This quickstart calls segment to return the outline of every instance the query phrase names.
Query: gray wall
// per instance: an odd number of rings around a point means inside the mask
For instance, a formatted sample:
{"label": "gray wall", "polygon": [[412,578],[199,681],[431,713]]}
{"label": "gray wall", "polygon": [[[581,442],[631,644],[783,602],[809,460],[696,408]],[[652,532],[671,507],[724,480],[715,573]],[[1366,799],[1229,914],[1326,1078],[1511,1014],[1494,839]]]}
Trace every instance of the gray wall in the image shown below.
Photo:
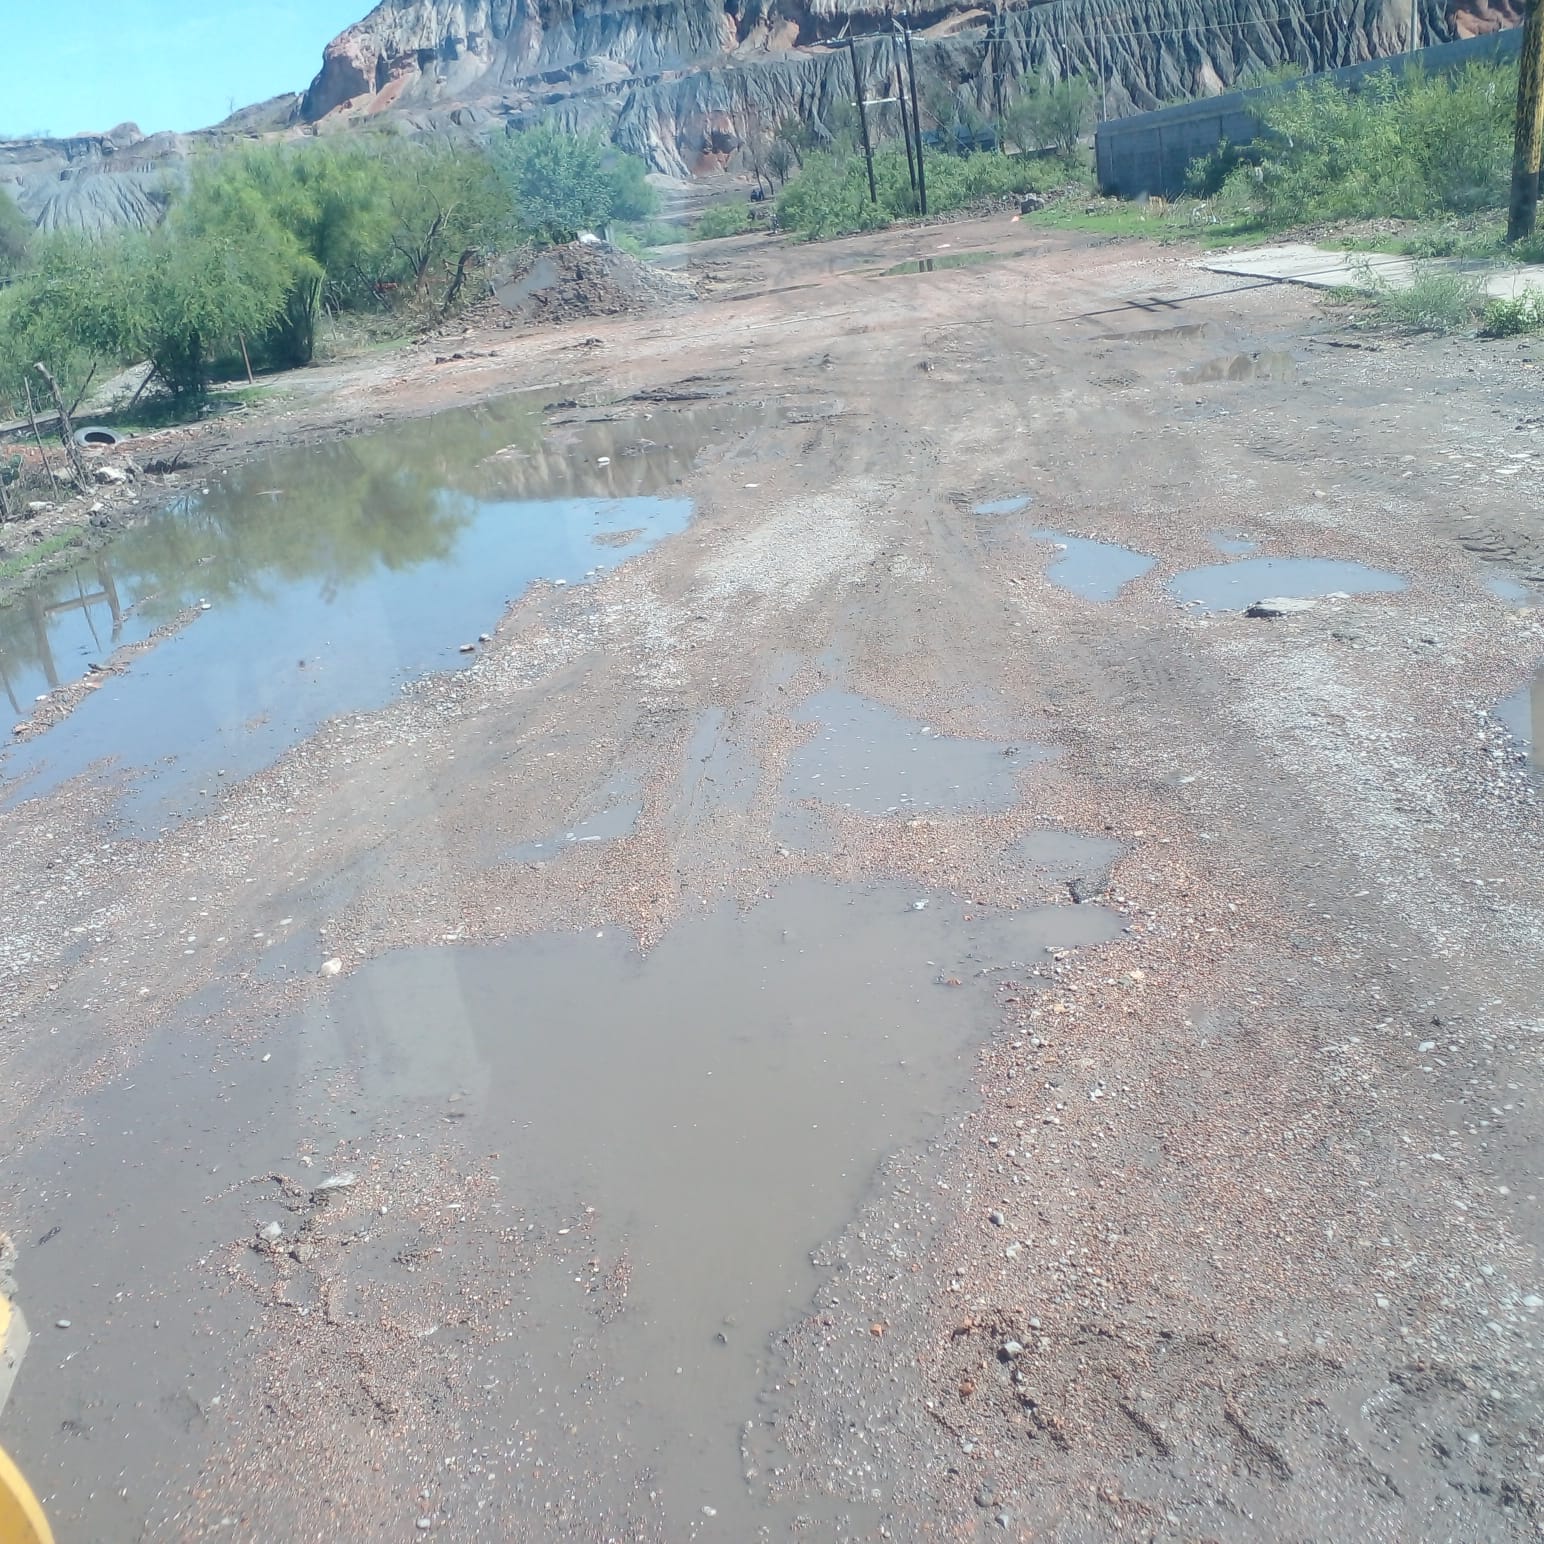
{"label": "gray wall", "polygon": [[[1095,139],[1098,179],[1104,193],[1129,198],[1151,195],[1174,197],[1182,192],[1189,165],[1225,141],[1234,145],[1249,144],[1259,132],[1252,105],[1273,88],[1268,87],[1205,98],[1099,125]],[[1337,69],[1310,79],[1328,79],[1352,86],[1373,72],[1415,64],[1432,73],[1451,71],[1472,62],[1506,59],[1519,54],[1522,28],[1513,29]]]}

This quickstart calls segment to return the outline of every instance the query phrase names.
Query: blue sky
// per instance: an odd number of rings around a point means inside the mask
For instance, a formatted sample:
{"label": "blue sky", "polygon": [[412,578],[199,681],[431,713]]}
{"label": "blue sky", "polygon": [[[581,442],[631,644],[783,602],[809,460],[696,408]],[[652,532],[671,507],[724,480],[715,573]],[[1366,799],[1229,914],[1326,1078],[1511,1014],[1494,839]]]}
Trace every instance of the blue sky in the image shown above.
{"label": "blue sky", "polygon": [[232,103],[241,107],[288,90],[303,90],[317,71],[325,44],[372,9],[373,0],[3,0],[4,85],[0,90],[0,138],[46,131],[57,136],[108,129],[123,121],[137,122],[146,132],[202,128],[227,116]]}

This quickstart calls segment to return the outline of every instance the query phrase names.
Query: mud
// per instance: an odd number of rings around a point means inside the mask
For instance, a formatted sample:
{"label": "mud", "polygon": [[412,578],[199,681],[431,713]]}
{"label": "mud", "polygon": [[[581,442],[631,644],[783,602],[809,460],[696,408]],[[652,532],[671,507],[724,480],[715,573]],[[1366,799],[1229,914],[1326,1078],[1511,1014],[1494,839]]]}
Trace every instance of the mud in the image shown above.
{"label": "mud", "polygon": [[[286,590],[255,650],[279,649],[331,569],[287,576],[261,549],[307,550],[266,459],[375,428],[435,437],[477,404],[527,391],[541,424],[444,450],[427,483],[469,505],[677,498],[692,514],[651,546],[644,520],[578,521],[564,561],[502,569],[433,640],[382,631],[381,655],[411,663],[370,706],[334,709],[143,836],[125,828],[117,771],[86,771],[0,810],[0,1210],[36,1341],[0,1429],[67,1538],[1064,1539],[1070,1541],[1527,1541],[1539,1532],[1541,1256],[1538,1003],[1544,999],[1540,779],[1504,718],[1544,658],[1540,611],[1484,586],[1544,574],[1532,344],[1383,339],[1376,350],[1308,347],[1338,325],[1307,293],[1198,279],[1189,253],[1062,236],[1003,218],[950,227],[954,242],[1001,254],[957,284],[874,283],[918,250],[909,230],[805,248],[752,238],[718,245],[701,305],[513,332],[491,318],[456,336],[300,374],[259,410],[164,434],[135,453],[200,457],[168,496],[241,486],[268,509],[238,524],[254,582]],[[95,565],[53,613],[60,681],[103,653],[115,674],[19,749],[36,755],[79,734],[82,768],[124,751],[89,732],[95,698],[178,657],[253,593],[219,595],[166,638],[117,653]],[[1052,582],[1029,516],[972,509],[1032,488],[1034,528],[1088,534],[1157,562],[1099,605]],[[1338,597],[1276,624],[1237,613],[1294,585],[1291,560]],[[1295,377],[1175,387],[1185,372],[1290,351]],[[390,476],[349,518],[361,553],[380,552]],[[234,708],[262,686],[234,660],[199,689]],[[1170,585],[1198,568],[1225,587],[1188,606]],[[173,752],[150,713],[131,729],[151,761]]]}

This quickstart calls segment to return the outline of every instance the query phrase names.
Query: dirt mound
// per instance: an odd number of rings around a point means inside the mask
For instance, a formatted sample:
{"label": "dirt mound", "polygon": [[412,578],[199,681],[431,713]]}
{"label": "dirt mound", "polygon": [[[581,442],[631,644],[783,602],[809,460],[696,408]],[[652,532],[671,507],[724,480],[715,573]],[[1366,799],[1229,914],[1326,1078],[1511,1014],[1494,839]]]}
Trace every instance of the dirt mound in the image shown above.
{"label": "dirt mound", "polygon": [[697,298],[695,287],[683,277],[659,270],[606,243],[574,243],[552,248],[522,260],[511,272],[495,274],[493,289],[499,309],[522,320],[540,324],[561,324],[592,317],[618,315],[675,308]]}

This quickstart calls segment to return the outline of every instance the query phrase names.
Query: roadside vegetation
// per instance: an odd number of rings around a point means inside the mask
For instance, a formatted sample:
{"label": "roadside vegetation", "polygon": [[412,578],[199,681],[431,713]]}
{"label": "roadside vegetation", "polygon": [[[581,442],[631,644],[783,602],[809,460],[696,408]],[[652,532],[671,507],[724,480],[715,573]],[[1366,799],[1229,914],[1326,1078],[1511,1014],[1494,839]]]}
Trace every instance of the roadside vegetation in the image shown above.
{"label": "roadside vegetation", "polygon": [[539,126],[484,151],[467,146],[412,141],[393,135],[244,147],[200,161],[160,227],[100,237],[33,233],[7,199],[0,206],[0,359],[0,412],[23,414],[42,388],[35,366],[46,362],[72,408],[98,380],[127,364],[145,363],[143,391],[185,413],[199,406],[214,380],[244,377],[248,369],[302,366],[314,359],[322,327],[386,321],[403,330],[443,314],[476,290],[471,278],[499,249],[564,241],[617,220],[648,221],[658,199],[639,162],[587,137]]}
{"label": "roadside vegetation", "polygon": [[[1405,69],[1378,72],[1353,91],[1326,80],[1290,84],[1263,97],[1258,108],[1261,136],[1247,147],[1223,146],[1192,164],[1183,199],[1126,203],[1102,200],[1090,217],[1100,229],[1120,227],[1120,233],[1183,237],[1189,228],[1209,242],[1262,240],[1305,227],[1329,245],[1417,257],[1544,261],[1544,234],[1507,248],[1504,241],[1518,67],[1513,63],[1472,65],[1446,76]],[[1060,221],[1077,226],[1081,218],[1069,210]]]}
{"label": "roadside vegetation", "polygon": [[[1026,76],[996,127],[968,93],[935,88],[922,112],[928,213],[943,214],[989,200],[1069,188],[1086,193],[1091,186],[1089,164],[1079,145],[1093,121],[1093,95],[1086,83],[1076,79],[1047,86]],[[876,199],[871,199],[855,113],[847,111],[828,124],[802,125],[775,140],[764,159],[781,184],[776,207],[779,227],[809,240],[878,229],[921,212],[911,164],[898,137],[876,146],[873,158]]]}

